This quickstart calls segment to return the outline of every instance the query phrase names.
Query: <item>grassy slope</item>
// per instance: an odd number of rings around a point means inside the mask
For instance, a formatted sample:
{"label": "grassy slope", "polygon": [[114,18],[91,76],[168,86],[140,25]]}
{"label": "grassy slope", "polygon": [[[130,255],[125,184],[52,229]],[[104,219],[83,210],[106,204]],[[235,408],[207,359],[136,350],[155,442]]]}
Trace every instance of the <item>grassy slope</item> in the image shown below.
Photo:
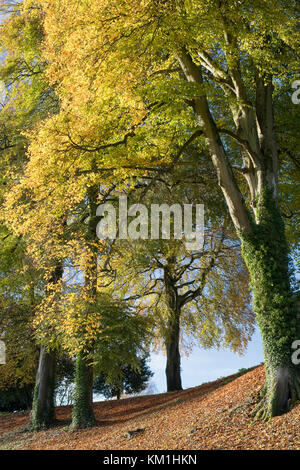
{"label": "grassy slope", "polygon": [[[300,403],[297,403],[291,412],[266,423],[261,422],[253,423],[250,414],[257,400],[258,392],[264,381],[264,368],[260,366],[241,376],[232,376],[180,392],[125,399],[120,401],[111,401],[95,403],[95,411],[97,419],[97,427],[91,429],[73,432],[69,430],[71,407],[61,407],[57,409],[57,426],[49,430],[36,433],[27,432],[24,428],[28,421],[28,413],[14,413],[0,416],[0,449],[173,449],[300,449]],[[143,430],[131,438],[127,433],[138,428]]]}

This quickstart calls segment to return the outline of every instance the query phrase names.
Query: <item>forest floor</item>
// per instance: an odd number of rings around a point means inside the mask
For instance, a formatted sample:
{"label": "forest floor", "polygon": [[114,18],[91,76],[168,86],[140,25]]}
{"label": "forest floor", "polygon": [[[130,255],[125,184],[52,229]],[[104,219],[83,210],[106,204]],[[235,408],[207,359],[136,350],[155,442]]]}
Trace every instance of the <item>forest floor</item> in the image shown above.
{"label": "forest floor", "polygon": [[[300,449],[300,401],[289,413],[266,422],[253,422],[251,412],[256,405],[259,391],[263,384],[264,378],[263,365],[240,376],[235,375],[179,392],[168,393],[95,403],[94,407],[98,426],[86,430],[70,431],[71,406],[57,407],[57,423],[55,427],[38,433],[29,432],[26,428],[29,417],[29,412],[3,414],[0,418],[0,450],[22,449],[49,450],[103,449],[107,450],[128,449],[156,449],[184,449],[188,450],[197,449]],[[137,429],[141,430],[136,433],[129,433]]]}

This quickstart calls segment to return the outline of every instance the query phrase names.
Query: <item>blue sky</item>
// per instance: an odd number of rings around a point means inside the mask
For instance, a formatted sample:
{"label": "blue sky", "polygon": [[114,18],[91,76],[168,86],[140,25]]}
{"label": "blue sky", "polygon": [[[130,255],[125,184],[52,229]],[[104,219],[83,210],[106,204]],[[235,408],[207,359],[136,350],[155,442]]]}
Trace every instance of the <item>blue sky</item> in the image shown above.
{"label": "blue sky", "polygon": [[[202,384],[203,383],[212,381],[221,377],[227,376],[238,371],[240,368],[248,368],[260,364],[263,360],[263,356],[262,343],[259,331],[256,329],[251,342],[249,342],[247,349],[242,356],[236,353],[221,349],[212,349],[194,348],[192,352],[188,356],[182,355],[181,364],[181,368],[182,384],[184,389]],[[156,388],[155,393],[161,393],[166,391],[165,365],[166,361],[166,356],[163,353],[159,354],[152,354],[149,365],[154,375],[151,380],[151,384],[155,384]]]}

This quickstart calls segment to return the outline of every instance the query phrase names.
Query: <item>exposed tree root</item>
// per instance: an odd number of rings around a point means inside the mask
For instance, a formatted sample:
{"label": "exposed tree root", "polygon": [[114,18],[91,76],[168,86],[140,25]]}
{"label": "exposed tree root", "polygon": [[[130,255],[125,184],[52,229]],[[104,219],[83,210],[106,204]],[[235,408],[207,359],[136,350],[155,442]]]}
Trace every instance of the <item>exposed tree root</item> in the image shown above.
{"label": "exposed tree root", "polygon": [[296,402],[300,399],[300,374],[293,369],[286,367],[280,367],[276,372],[273,380],[266,381],[265,385],[261,393],[261,398],[258,404],[252,413],[254,421],[261,420],[266,421],[276,416],[279,416],[291,410]]}

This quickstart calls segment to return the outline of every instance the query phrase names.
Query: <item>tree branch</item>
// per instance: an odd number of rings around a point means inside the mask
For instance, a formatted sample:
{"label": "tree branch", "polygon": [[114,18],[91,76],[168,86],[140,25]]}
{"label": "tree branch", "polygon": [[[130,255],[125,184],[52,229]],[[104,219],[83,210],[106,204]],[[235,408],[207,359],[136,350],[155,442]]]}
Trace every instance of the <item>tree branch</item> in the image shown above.
{"label": "tree branch", "polygon": [[[207,97],[203,95],[194,99],[195,104],[194,109],[199,123],[202,128],[206,143],[211,156],[212,161],[217,172],[218,183],[224,194],[229,210],[231,217],[236,228],[239,231],[245,230],[251,232],[252,229],[249,217],[245,207],[242,195],[237,185],[228,159],[225,152],[217,127],[209,109]],[[193,61],[188,53],[183,50],[177,57],[187,80],[201,86],[203,83],[201,70]]]}

